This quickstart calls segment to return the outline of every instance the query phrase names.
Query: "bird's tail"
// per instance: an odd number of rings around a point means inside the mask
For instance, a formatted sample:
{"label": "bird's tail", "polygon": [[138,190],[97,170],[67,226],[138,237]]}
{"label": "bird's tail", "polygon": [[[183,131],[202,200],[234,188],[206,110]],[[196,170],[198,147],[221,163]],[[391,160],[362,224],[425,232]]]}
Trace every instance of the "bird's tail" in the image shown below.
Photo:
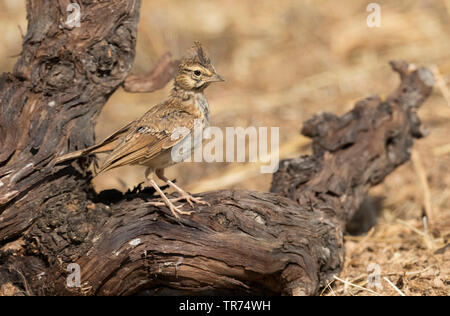
{"label": "bird's tail", "polygon": [[119,138],[123,135],[126,134],[133,125],[133,122],[131,122],[108,137],[98,144],[91,146],[87,148],[70,153],[60,156],[55,159],[57,165],[58,164],[63,162],[68,161],[82,157],[85,157],[90,155],[109,152],[113,151]]}
{"label": "bird's tail", "polygon": [[109,152],[113,150],[114,148],[114,143],[101,143],[84,149],[73,152],[60,156],[55,159],[55,164],[57,164],[76,159],[82,157],[84,157],[96,154]]}

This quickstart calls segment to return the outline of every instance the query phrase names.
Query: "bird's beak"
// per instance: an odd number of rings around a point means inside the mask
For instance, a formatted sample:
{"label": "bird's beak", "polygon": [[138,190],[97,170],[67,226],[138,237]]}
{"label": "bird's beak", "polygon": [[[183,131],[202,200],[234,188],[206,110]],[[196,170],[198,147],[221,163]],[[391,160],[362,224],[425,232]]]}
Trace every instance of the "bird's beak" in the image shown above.
{"label": "bird's beak", "polygon": [[208,81],[209,82],[222,82],[226,80],[221,76],[216,73],[210,77]]}

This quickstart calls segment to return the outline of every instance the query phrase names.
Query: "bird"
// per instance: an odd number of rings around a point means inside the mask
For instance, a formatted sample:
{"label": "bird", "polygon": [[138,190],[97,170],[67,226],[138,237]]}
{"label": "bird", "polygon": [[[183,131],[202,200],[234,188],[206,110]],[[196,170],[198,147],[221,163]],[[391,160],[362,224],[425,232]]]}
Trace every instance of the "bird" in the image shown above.
{"label": "bird", "polygon": [[[193,208],[193,203],[210,205],[200,198],[194,197],[185,191],[164,175],[164,169],[178,162],[178,159],[173,159],[172,150],[188,142],[191,152],[195,150],[199,143],[190,139],[190,135],[193,134],[194,127],[198,125],[203,129],[209,126],[210,108],[203,91],[212,83],[226,81],[216,71],[207,53],[200,42],[195,42],[188,54],[180,60],[174,80],[173,87],[168,98],[164,101],[152,107],[142,116],[123,127],[93,146],[57,157],[54,164],[58,164],[75,159],[106,152],[108,155],[93,176],[118,167],[129,165],[141,165],[146,166],[145,179],[159,194],[164,202],[149,202],[149,204],[160,206],[165,204],[177,219],[182,215],[190,215],[194,211],[182,211],[181,205],[177,206],[173,203],[184,200]],[[154,180],[153,174],[180,194],[178,198],[169,199]],[[182,127],[191,133],[179,133],[178,137],[173,137]]]}

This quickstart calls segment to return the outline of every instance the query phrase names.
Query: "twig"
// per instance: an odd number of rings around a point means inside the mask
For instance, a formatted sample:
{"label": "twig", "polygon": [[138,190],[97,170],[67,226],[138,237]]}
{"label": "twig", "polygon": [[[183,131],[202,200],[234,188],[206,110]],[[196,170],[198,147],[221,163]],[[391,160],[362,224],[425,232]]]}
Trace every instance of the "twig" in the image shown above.
{"label": "twig", "polygon": [[373,235],[375,231],[375,229],[373,226],[364,238],[360,240],[358,244],[351,250],[353,251],[349,251],[347,255],[348,260],[345,264],[345,268],[346,266],[347,268],[352,261],[352,258],[351,258],[353,254],[360,250]]}
{"label": "twig", "polygon": [[445,144],[447,145],[444,145],[437,147],[433,149],[433,154],[436,156],[441,156],[450,153],[450,144]]}
{"label": "twig", "polygon": [[13,270],[17,272],[21,278],[23,282],[23,284],[25,288],[25,293],[29,296],[34,296],[33,291],[32,291],[30,286],[27,280],[27,279],[20,269],[19,269],[14,265],[10,268]]}
{"label": "twig", "polygon": [[135,93],[140,93],[144,92],[148,93],[162,88],[174,77],[178,64],[178,60],[173,60],[171,55],[168,51],[157,61],[156,65],[152,71],[147,75],[143,76],[129,75],[125,80],[123,87],[125,91]]}
{"label": "twig", "polygon": [[450,0],[444,0],[445,6],[449,17],[450,19]]}
{"label": "twig", "polygon": [[400,219],[396,219],[396,221],[400,223],[414,231],[416,233],[423,237],[427,236],[426,235],[426,234],[413,226],[405,221],[404,221]]}
{"label": "twig", "polygon": [[[405,272],[404,274],[407,276],[409,276],[423,273],[427,271],[432,267],[430,266],[426,267],[425,269],[416,271]],[[400,274],[402,273],[397,273]]]}
{"label": "twig", "polygon": [[320,294],[321,297],[327,288],[328,289],[329,289],[331,294],[334,296],[337,296],[335,292],[331,286],[331,284],[335,281],[333,280],[332,280],[328,282],[326,286],[327,287],[324,287]]}
{"label": "twig", "polygon": [[340,277],[334,276],[335,279],[344,283],[345,284],[352,286],[361,290],[367,291],[375,295],[380,296],[382,295],[374,291],[358,285],[352,283],[339,278]]}
{"label": "twig", "polygon": [[[437,65],[433,65],[430,67],[436,80],[436,84],[441,91],[442,94],[447,103],[448,106],[450,106],[450,91],[445,82],[441,74]],[[446,1],[449,2],[450,2],[449,0]]]}
{"label": "twig", "polygon": [[402,296],[407,296],[399,289],[398,288],[398,287],[393,284],[387,277],[383,277],[384,280],[392,287]]}
{"label": "twig", "polygon": [[433,249],[434,248],[432,239],[431,239],[429,234],[427,232],[423,232],[406,222],[402,220],[398,219],[396,221],[404,225],[409,228],[416,233],[422,237],[426,247],[429,249]]}

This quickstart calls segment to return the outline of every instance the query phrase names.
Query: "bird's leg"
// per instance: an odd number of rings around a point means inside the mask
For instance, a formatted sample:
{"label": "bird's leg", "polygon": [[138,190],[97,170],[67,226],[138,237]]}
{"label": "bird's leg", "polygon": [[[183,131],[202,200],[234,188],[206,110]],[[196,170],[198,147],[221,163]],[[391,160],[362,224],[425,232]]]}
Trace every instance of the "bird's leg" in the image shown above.
{"label": "bird's leg", "polygon": [[[148,205],[159,206],[167,206],[165,202],[147,202]],[[185,199],[184,197],[179,197],[175,198],[172,198],[168,200],[173,203],[174,202],[178,202]]]}
{"label": "bird's leg", "polygon": [[204,201],[200,198],[194,197],[182,189],[166,177],[165,177],[164,173],[164,169],[156,169],[155,173],[156,173],[157,177],[163,181],[171,187],[180,193],[180,197],[176,199],[178,200],[183,199],[187,201],[190,205],[192,207],[193,207],[193,203],[201,204],[202,205],[206,205],[210,206],[209,202]]}
{"label": "bird's leg", "polygon": [[157,202],[148,202],[146,203],[150,205],[161,206],[161,204],[166,205],[177,219],[179,219],[179,215],[177,214],[185,215],[189,215],[193,213],[193,211],[184,211],[182,210],[178,207],[174,205],[172,201],[167,198],[167,197],[159,187],[155,181],[152,176],[153,170],[152,168],[148,168],[145,172],[145,178],[160,195],[164,202],[165,203]]}

